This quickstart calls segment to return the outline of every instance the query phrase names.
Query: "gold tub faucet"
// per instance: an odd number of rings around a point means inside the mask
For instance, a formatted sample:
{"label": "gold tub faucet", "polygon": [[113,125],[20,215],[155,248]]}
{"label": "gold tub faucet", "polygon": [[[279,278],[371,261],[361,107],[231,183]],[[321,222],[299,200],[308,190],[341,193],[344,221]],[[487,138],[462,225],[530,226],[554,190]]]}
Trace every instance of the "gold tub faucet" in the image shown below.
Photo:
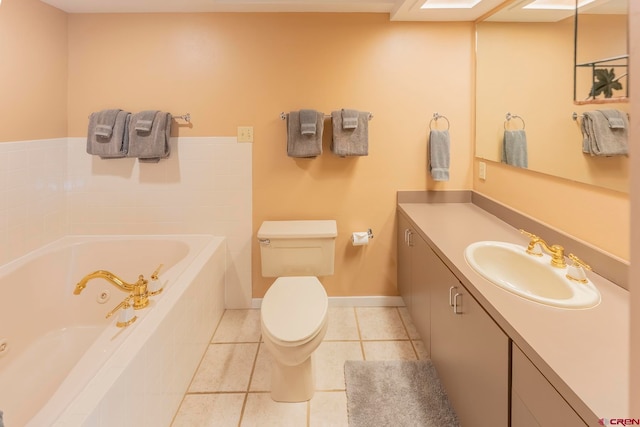
{"label": "gold tub faucet", "polygon": [[566,264],[564,256],[564,248],[560,245],[549,245],[542,239],[538,236],[521,229],[519,231],[530,238],[530,241],[527,247],[526,252],[532,255],[540,256],[542,254],[538,251],[536,251],[535,246],[538,245],[545,251],[551,255],[551,265],[560,268],[565,268]]}
{"label": "gold tub faucet", "polygon": [[149,303],[147,286],[148,282],[142,275],[139,275],[137,282],[133,284],[127,283],[111,272],[104,270],[98,270],[83,277],[76,285],[74,291],[74,295],[79,295],[86,286],[86,285],[91,279],[101,278],[106,280],[117,288],[124,292],[132,294],[133,298],[133,305],[134,309],[140,309],[146,307]]}

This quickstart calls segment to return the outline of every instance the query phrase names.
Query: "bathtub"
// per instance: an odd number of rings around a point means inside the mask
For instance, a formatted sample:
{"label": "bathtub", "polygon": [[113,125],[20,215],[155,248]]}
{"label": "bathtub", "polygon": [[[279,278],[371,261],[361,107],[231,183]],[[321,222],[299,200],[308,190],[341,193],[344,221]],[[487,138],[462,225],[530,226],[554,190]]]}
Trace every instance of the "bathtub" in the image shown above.
{"label": "bathtub", "polygon": [[[0,268],[0,408],[4,413],[4,422],[7,427],[24,426],[169,426],[224,309],[225,256],[226,246],[224,238],[201,235],[167,235],[163,236],[68,236],[8,264]],[[79,296],[72,294],[76,283],[85,275],[96,270],[108,270],[132,284],[141,273],[147,278],[162,263],[159,279],[165,286],[163,292],[150,298],[149,307],[135,311],[138,320],[126,328],[116,327],[117,314],[106,320],[105,316],[128,295],[102,279],[91,280]]]}

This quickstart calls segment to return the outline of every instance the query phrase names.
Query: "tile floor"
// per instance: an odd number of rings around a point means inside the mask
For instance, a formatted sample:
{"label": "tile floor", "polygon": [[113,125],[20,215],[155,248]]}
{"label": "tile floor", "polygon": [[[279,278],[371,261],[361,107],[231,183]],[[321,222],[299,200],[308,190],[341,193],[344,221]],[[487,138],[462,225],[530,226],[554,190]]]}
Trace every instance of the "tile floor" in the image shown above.
{"label": "tile floor", "polygon": [[405,307],[331,307],[329,313],[329,325],[325,338],[315,353],[316,393],[309,402],[297,403],[277,403],[271,400],[269,392],[271,358],[261,341],[259,310],[229,310],[225,312],[178,411],[171,427],[246,426],[308,427],[327,426],[347,426],[346,398],[343,365],[346,360],[364,360],[423,359],[428,357]]}

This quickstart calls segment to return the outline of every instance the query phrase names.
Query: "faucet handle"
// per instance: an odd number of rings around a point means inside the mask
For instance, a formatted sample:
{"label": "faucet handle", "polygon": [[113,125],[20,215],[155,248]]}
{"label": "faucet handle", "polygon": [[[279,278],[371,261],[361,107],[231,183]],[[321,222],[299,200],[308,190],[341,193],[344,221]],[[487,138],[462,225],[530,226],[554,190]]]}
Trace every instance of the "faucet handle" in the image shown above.
{"label": "faucet handle", "polygon": [[134,313],[134,308],[129,302],[133,295],[131,294],[126,298],[106,315],[107,320],[109,318],[119,310],[122,309],[122,311],[120,312],[118,320],[116,324],[117,327],[124,327],[128,326],[136,321],[137,317]]}
{"label": "faucet handle", "polygon": [[523,229],[519,229],[520,233],[527,236],[528,237],[532,240],[536,240],[540,237],[527,231]]}
{"label": "faucet handle", "polygon": [[162,292],[164,288],[165,284],[161,284],[159,281],[159,277],[158,275],[160,270],[164,264],[160,264],[156,270],[150,276],[151,280],[148,291],[149,292],[149,296],[153,296],[158,294]]}
{"label": "faucet handle", "polygon": [[587,283],[588,281],[586,277],[585,269],[591,271],[593,271],[591,267],[571,252],[567,257],[572,261],[572,265],[568,266],[566,276],[568,279],[582,283]]}
{"label": "faucet handle", "polygon": [[539,243],[543,240],[538,236],[526,231],[523,229],[519,229],[520,233],[530,238],[530,241],[527,247],[526,252],[531,255],[536,256],[543,256],[542,249]]}
{"label": "faucet handle", "polygon": [[160,264],[156,269],[151,275],[151,280],[158,280],[159,271],[160,271],[164,264]]}
{"label": "faucet handle", "polygon": [[574,266],[584,268],[590,271],[592,271],[592,267],[587,264],[571,252],[568,256],[568,258],[572,261]]}

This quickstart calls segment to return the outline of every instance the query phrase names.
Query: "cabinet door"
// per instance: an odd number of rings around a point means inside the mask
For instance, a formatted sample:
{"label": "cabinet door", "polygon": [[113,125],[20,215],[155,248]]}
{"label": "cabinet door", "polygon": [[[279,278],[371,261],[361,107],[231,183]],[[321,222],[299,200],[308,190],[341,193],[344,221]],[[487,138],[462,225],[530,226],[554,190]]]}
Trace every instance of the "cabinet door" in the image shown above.
{"label": "cabinet door", "polygon": [[550,426],[583,427],[587,425],[577,414],[518,347],[513,344],[512,359],[512,427]]}
{"label": "cabinet door", "polygon": [[411,233],[411,228],[409,222],[403,215],[399,214],[398,217],[397,242],[397,280],[398,292],[402,297],[407,308],[411,311],[411,249],[409,245],[409,233]]}
{"label": "cabinet door", "polygon": [[463,427],[484,426],[508,426],[509,378],[509,342],[508,338],[431,249],[428,252],[429,279],[431,288],[431,357],[460,422]]}
{"label": "cabinet door", "polygon": [[412,235],[411,260],[412,305],[410,309],[411,318],[428,354],[431,354],[431,305],[430,301],[431,297],[431,292],[429,284],[429,276],[431,273],[427,262],[428,254],[431,250],[427,243],[416,233]]}

